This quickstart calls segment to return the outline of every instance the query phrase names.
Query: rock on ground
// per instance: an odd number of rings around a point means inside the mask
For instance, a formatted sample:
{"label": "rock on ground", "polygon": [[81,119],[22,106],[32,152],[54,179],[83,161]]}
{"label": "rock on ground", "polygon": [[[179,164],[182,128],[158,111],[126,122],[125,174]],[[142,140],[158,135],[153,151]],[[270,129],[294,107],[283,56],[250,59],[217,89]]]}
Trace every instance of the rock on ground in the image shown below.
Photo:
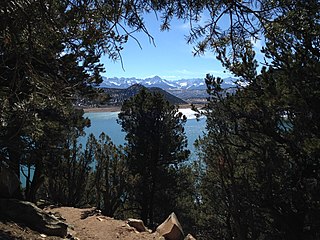
{"label": "rock on ground", "polygon": [[128,225],[135,228],[138,232],[144,232],[149,231],[145,226],[142,220],[138,219],[129,218],[127,221]]}
{"label": "rock on ground", "polygon": [[54,240],[59,240],[63,239],[63,238],[55,236],[50,236],[44,235],[25,226],[20,225],[16,223],[9,221],[4,221],[0,219],[0,239],[3,240]]}
{"label": "rock on ground", "polygon": [[48,235],[58,236],[63,237],[67,235],[67,225],[56,218],[43,211],[34,204],[29,202],[16,200],[17,199],[0,199],[0,212],[4,218],[20,223],[24,224],[32,229]]}
{"label": "rock on ground", "polygon": [[[147,231],[145,232],[139,232],[133,227],[129,226],[127,221],[117,220],[102,215],[93,208],[81,209],[70,207],[48,207],[45,211],[51,215],[54,215],[67,223],[68,227],[68,234],[67,239],[80,240],[147,240],[172,239],[168,234],[163,237],[157,232],[151,233]],[[66,238],[43,235],[43,232],[36,232],[23,225],[19,225],[15,223],[2,221],[0,217],[0,240],[9,240],[13,239],[26,240],[42,239],[53,240],[66,239]],[[176,219],[170,215],[169,222],[177,223],[177,219]],[[189,240],[194,239],[186,237]]]}
{"label": "rock on ground", "polygon": [[182,240],[184,236],[184,233],[176,215],[174,214],[176,213],[171,213],[167,219],[160,225],[157,227],[156,231],[167,240]]}

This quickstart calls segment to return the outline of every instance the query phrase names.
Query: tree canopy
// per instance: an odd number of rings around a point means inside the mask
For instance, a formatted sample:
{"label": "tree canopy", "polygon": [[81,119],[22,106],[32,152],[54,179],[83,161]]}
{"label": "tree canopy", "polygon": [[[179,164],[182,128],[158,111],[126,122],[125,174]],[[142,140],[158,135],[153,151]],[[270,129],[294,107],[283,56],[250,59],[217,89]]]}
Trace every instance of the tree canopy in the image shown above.
{"label": "tree canopy", "polygon": [[[179,173],[179,168],[183,162],[187,160],[189,153],[187,149],[187,141],[183,126],[186,119],[178,110],[175,106],[167,102],[161,94],[156,92],[150,93],[146,89],[142,89],[139,94],[124,102],[119,117],[119,122],[126,133],[126,147],[128,158],[128,170],[132,177],[133,187],[133,192],[130,193],[132,204],[137,204],[140,211],[140,215],[146,224],[153,224],[155,219],[167,216],[162,212],[162,216],[158,216],[161,214],[159,200],[170,199],[170,193],[177,189],[177,184],[176,180]],[[163,207],[161,211],[166,211]],[[154,216],[155,211],[158,215]]]}
{"label": "tree canopy", "polygon": [[[67,1],[9,0],[0,2],[0,58],[0,99],[1,103],[0,110],[0,161],[6,161],[19,177],[20,167],[29,156],[30,151],[35,152],[34,148],[39,149],[38,154],[33,154],[30,164],[39,163],[37,169],[49,158],[48,153],[57,150],[62,145],[68,131],[67,129],[78,128],[80,132],[87,123],[81,122],[82,115],[76,114],[73,105],[77,97],[82,96],[95,98],[102,94],[93,87],[101,82],[101,74],[103,67],[99,60],[103,53],[113,59],[119,59],[119,54],[131,31],[144,30],[139,17],[139,7],[129,2],[112,1],[107,2],[95,1],[65,0]],[[58,141],[57,135],[61,135]],[[74,119],[76,115],[78,119]]]}
{"label": "tree canopy", "polygon": [[[207,134],[199,143],[203,154],[201,159],[207,164],[203,181],[203,197],[212,215],[208,216],[214,224],[213,239],[319,239],[319,219],[315,216],[319,211],[318,197],[319,191],[319,128],[319,50],[316,46],[319,42],[319,13],[320,5],[318,1],[282,1],[268,16],[256,11],[257,17],[263,30],[261,33],[266,44],[262,51],[267,61],[259,74],[250,39],[241,45],[244,49],[238,60],[228,55],[225,50],[217,49],[220,58],[227,68],[240,77],[240,81],[245,82],[245,86],[240,85],[234,94],[224,94],[221,88],[222,80],[209,75],[205,78],[210,96],[207,106]],[[276,5],[277,1],[265,1]]]}
{"label": "tree canopy", "polygon": [[[176,17],[191,23],[188,42],[195,45],[194,54],[200,54],[212,50],[225,67],[238,78],[238,86],[234,94],[226,93],[221,88],[221,79],[208,75],[206,81],[210,97],[206,107],[207,125],[207,134],[199,140],[200,158],[205,163],[200,184],[201,189],[198,203],[200,207],[199,236],[208,239],[319,239],[319,164],[320,141],[319,136],[320,110],[319,82],[320,4],[319,0],[257,0],[247,1],[227,0],[205,1],[159,1],[41,0],[8,0],[0,2],[0,102],[0,161],[5,161],[19,176],[21,164],[36,166],[34,181],[29,187],[29,197],[32,201],[45,172],[61,157],[63,148],[70,139],[70,133],[80,136],[83,128],[89,124],[82,116],[82,112],[74,109],[74,100],[78,95],[94,96],[98,94],[93,86],[101,81],[102,66],[99,59],[104,54],[114,59],[121,59],[120,52],[128,39],[135,31],[143,31],[152,39],[144,25],[143,14],[153,12],[161,17],[163,30],[169,29],[171,20]],[[131,194],[144,219],[152,223],[156,209],[155,198],[169,196],[160,178],[182,179],[176,171],[188,155],[183,128],[184,120],[175,107],[169,105],[159,96],[143,92],[124,104],[119,118],[128,142],[128,167],[137,191]],[[255,40],[262,40],[264,62],[258,63],[255,57],[254,44]],[[110,142],[111,155],[117,152]],[[112,166],[107,162],[100,161],[103,166]],[[65,159],[69,160],[72,154],[66,154]],[[105,201],[107,210],[111,202]],[[118,163],[122,166],[122,158]]]}

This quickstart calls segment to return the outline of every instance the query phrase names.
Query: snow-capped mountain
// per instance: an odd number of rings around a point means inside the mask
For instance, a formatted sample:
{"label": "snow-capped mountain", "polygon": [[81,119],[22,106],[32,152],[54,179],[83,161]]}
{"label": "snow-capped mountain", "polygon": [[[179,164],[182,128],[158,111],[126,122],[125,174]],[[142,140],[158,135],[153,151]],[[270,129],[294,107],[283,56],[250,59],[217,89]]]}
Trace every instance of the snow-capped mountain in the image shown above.
{"label": "snow-capped mountain", "polygon": [[[140,84],[146,87],[157,87],[161,88],[165,90],[202,90],[206,89],[206,85],[203,79],[199,78],[191,79],[184,79],[172,81],[166,80],[158,76],[153,76],[155,77],[143,79],[131,78],[107,78],[103,77],[103,81],[100,85],[101,88],[127,88],[135,84]],[[226,78],[223,84],[223,88],[235,86],[233,82],[236,79],[230,78]]]}
{"label": "snow-capped mountain", "polygon": [[139,84],[142,80],[143,79],[129,78],[111,78],[101,77],[103,78],[103,82],[100,85],[101,88],[127,88],[135,84]]}
{"label": "snow-capped mountain", "polygon": [[206,87],[204,79],[198,78],[194,78],[196,79],[185,79],[177,80],[176,83],[177,83],[179,87],[178,88],[180,89],[191,90],[206,89]]}

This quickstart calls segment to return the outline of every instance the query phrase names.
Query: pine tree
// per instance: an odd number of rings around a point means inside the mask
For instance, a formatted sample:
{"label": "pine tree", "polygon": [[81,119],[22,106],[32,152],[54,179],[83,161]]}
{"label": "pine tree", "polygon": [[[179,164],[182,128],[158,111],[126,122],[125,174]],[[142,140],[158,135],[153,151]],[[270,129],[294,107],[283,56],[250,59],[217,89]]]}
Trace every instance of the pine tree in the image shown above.
{"label": "pine tree", "polygon": [[102,209],[102,213],[108,216],[112,217],[123,208],[123,205],[126,200],[128,187],[130,185],[128,181],[127,158],[125,154],[122,145],[118,147],[114,145],[109,136],[101,132],[99,139],[95,144],[95,169],[93,173],[94,178],[93,182],[93,186],[95,190],[96,194],[95,201],[97,208]]}
{"label": "pine tree", "polygon": [[[205,236],[215,239],[319,239],[319,220],[316,216],[319,212],[318,195],[320,191],[319,184],[319,154],[319,91],[319,50],[315,47],[319,41],[318,31],[319,27],[319,13],[320,6],[318,1],[288,1],[273,5],[272,17],[257,15],[264,30],[266,45],[263,52],[270,62],[257,75],[257,63],[254,59],[254,53],[249,39],[233,50],[245,50],[234,54],[235,60],[226,53],[229,42],[224,42],[220,47],[219,57],[228,69],[235,73],[246,86],[240,85],[234,94],[224,95],[221,86],[222,80],[208,75],[206,81],[211,96],[207,108],[207,134],[200,143],[200,148],[203,152],[202,158],[206,164],[202,188],[203,206],[209,214],[212,232]],[[265,7],[273,1],[265,1]],[[211,228],[205,223],[206,229]]]}
{"label": "pine tree", "polygon": [[[187,160],[189,152],[186,148],[187,142],[183,126],[186,119],[178,110],[175,106],[171,105],[158,93],[150,93],[146,90],[142,88],[141,92],[129,100],[125,101],[119,115],[119,122],[126,133],[126,147],[128,158],[128,170],[131,175],[133,185],[132,189],[129,193],[129,197],[132,205],[138,207],[141,212],[138,213],[145,223],[150,225],[166,216],[154,215],[155,212],[165,214],[167,213],[168,209],[160,209],[159,199],[162,203],[175,197],[179,193],[174,193],[178,174],[181,164]],[[167,208],[170,206],[170,202],[168,202]]]}
{"label": "pine tree", "polygon": [[96,138],[92,134],[88,136],[85,147],[79,145],[78,138],[79,137],[75,132],[69,135],[69,137],[66,141],[64,146],[60,149],[60,153],[55,152],[55,156],[50,155],[50,161],[47,163],[45,183],[40,190],[42,193],[42,197],[46,198],[54,203],[69,206],[80,207],[88,204],[86,196],[86,192],[90,182],[89,178],[92,171],[92,165],[94,161],[94,155]]}
{"label": "pine tree", "polygon": [[[122,4],[118,1],[101,3],[101,1],[81,1],[77,0],[63,1],[8,0],[0,2],[0,53],[1,57],[0,66],[0,161],[5,161],[19,178],[21,165],[26,164],[34,166],[37,173],[34,186],[38,186],[41,181],[37,181],[45,174],[46,163],[51,161],[52,156],[43,156],[45,152],[50,152],[64,144],[64,136],[61,136],[61,141],[56,141],[55,136],[61,133],[61,129],[73,114],[73,103],[80,97],[94,98],[103,95],[93,87],[101,82],[101,74],[104,70],[99,58],[104,54],[115,60],[120,58],[120,53],[122,46],[128,39],[130,32],[121,25],[126,24],[127,28],[145,31],[139,12],[142,7],[131,3]],[[32,155],[36,160],[25,159]],[[119,28],[124,30],[121,34]],[[38,150],[33,150],[35,146]]]}

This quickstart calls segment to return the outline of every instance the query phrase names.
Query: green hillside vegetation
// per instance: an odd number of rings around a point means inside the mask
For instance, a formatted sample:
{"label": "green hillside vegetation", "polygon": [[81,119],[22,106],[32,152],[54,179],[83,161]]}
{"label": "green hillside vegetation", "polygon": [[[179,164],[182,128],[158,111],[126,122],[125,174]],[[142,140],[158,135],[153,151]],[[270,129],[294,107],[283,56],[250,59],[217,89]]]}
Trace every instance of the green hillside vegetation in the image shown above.
{"label": "green hillside vegetation", "polygon": [[[238,1],[234,0],[206,1],[114,1],[8,0],[0,2],[0,196],[37,202],[40,198],[51,204],[82,207],[87,206],[98,207],[106,215],[118,218],[141,217],[151,229],[166,214],[174,210],[186,229],[200,240],[320,240],[320,14],[320,2],[316,0],[288,0],[284,1],[264,0]],[[170,30],[170,22],[178,18],[190,23],[190,34],[186,41],[194,46],[194,55],[200,55],[212,51],[225,68],[238,79],[237,91],[230,94],[222,90],[222,78],[208,74],[204,77],[209,95],[204,114],[206,118],[206,134],[197,141],[198,159],[193,162],[186,161],[188,153],[184,131],[185,117],[157,91],[147,90],[136,85],[130,92],[139,92],[128,97],[123,103],[119,117],[119,122],[126,134],[126,146],[117,146],[103,132],[98,139],[90,134],[84,147],[78,144],[78,138],[84,134],[84,128],[91,124],[82,111],[74,108],[74,100],[80,98],[102,102],[108,99],[105,93],[98,89],[104,69],[100,59],[104,54],[114,60],[121,60],[121,52],[129,38],[136,40],[134,33],[140,31],[152,39],[144,23],[144,13],[159,15],[162,30]],[[259,63],[256,59],[255,40],[261,40],[264,45],[260,53],[266,61]],[[27,178],[25,189],[18,185],[21,173]],[[1,216],[5,223],[9,216]]]}

